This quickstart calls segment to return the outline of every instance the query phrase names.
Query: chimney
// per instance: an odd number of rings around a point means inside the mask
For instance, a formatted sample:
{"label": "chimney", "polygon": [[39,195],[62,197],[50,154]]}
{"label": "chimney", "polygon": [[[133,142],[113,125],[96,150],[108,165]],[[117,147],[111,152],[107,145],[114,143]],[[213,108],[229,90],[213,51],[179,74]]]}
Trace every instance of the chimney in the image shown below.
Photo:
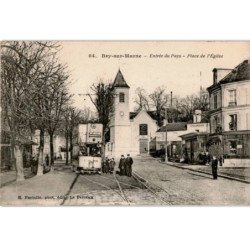
{"label": "chimney", "polygon": [[233,70],[234,69],[218,68],[214,68],[213,71],[213,84],[216,84],[221,80]]}
{"label": "chimney", "polygon": [[193,116],[193,123],[200,123],[201,121],[201,112],[202,114],[201,110],[195,110]]}
{"label": "chimney", "polygon": [[213,70],[213,84],[217,84],[217,77],[218,77],[217,73],[217,69],[215,67]]}

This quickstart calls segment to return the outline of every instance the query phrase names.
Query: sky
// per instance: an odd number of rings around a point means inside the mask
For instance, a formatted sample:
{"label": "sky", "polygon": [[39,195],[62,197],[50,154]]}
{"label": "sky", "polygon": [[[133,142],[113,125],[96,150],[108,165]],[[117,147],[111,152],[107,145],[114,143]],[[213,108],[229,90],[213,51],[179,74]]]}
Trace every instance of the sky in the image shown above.
{"label": "sky", "polygon": [[[88,96],[80,96],[77,94],[85,94],[91,92],[90,88],[93,83],[97,83],[101,79],[105,82],[113,81],[119,69],[120,69],[127,83],[130,87],[130,109],[132,112],[134,107],[135,89],[138,87],[143,87],[149,95],[159,86],[166,88],[166,94],[172,91],[174,96],[184,97],[186,95],[194,94],[198,92],[201,85],[204,89],[212,84],[212,72],[213,68],[227,68],[232,69],[244,60],[250,57],[250,42],[225,42],[221,41],[217,42],[210,41],[206,42],[198,41],[194,42],[186,41],[159,41],[155,42],[149,41],[66,41],[61,43],[63,48],[60,52],[60,59],[63,63],[67,63],[71,75],[72,83],[69,87],[70,92],[74,94],[74,106],[81,108],[92,106]],[[135,58],[130,58],[120,57],[126,54],[138,56]]]}

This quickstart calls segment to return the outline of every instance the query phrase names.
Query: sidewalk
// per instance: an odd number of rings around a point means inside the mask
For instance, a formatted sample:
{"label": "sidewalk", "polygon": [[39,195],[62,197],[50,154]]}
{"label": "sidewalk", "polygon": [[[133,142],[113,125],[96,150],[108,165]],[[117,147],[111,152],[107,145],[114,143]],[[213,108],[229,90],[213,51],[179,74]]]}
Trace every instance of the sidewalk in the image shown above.
{"label": "sidewalk", "polygon": [[[239,181],[250,184],[250,168],[238,167],[225,167],[219,166],[218,169],[218,176],[220,177],[229,179]],[[205,165],[190,165],[182,163],[170,162],[168,162],[167,165],[184,169],[186,169],[198,172],[207,174],[211,174],[211,166]],[[162,164],[166,164],[165,162],[161,162]]]}
{"label": "sidewalk", "polygon": [[63,172],[59,171],[49,172],[48,173],[40,176],[35,176],[31,178],[19,182],[15,182],[15,181],[8,185],[4,186],[0,189],[0,198],[1,205],[9,206],[8,205],[14,206],[16,205],[27,206],[32,206],[36,205],[51,206],[60,205],[67,194],[70,187],[77,176],[69,169]]}

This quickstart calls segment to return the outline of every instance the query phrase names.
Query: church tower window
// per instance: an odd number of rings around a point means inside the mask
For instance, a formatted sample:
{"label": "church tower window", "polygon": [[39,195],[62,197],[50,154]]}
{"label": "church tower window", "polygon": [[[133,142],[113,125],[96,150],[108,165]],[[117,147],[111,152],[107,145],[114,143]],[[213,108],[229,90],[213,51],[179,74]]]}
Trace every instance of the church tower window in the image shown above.
{"label": "church tower window", "polygon": [[122,91],[120,94],[119,92],[119,101],[120,103],[124,103],[125,101],[125,95]]}

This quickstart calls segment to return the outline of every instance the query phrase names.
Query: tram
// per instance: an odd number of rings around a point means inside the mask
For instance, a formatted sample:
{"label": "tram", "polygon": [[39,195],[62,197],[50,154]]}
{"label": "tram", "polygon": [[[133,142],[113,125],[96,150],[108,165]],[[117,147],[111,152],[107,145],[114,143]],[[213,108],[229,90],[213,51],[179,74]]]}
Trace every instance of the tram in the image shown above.
{"label": "tram", "polygon": [[73,151],[72,155],[73,165],[72,170],[78,173],[101,173],[102,163],[102,159],[101,155],[102,155],[101,149],[103,133],[103,125],[98,123],[90,123],[86,124],[80,124],[74,129],[73,134]]}

